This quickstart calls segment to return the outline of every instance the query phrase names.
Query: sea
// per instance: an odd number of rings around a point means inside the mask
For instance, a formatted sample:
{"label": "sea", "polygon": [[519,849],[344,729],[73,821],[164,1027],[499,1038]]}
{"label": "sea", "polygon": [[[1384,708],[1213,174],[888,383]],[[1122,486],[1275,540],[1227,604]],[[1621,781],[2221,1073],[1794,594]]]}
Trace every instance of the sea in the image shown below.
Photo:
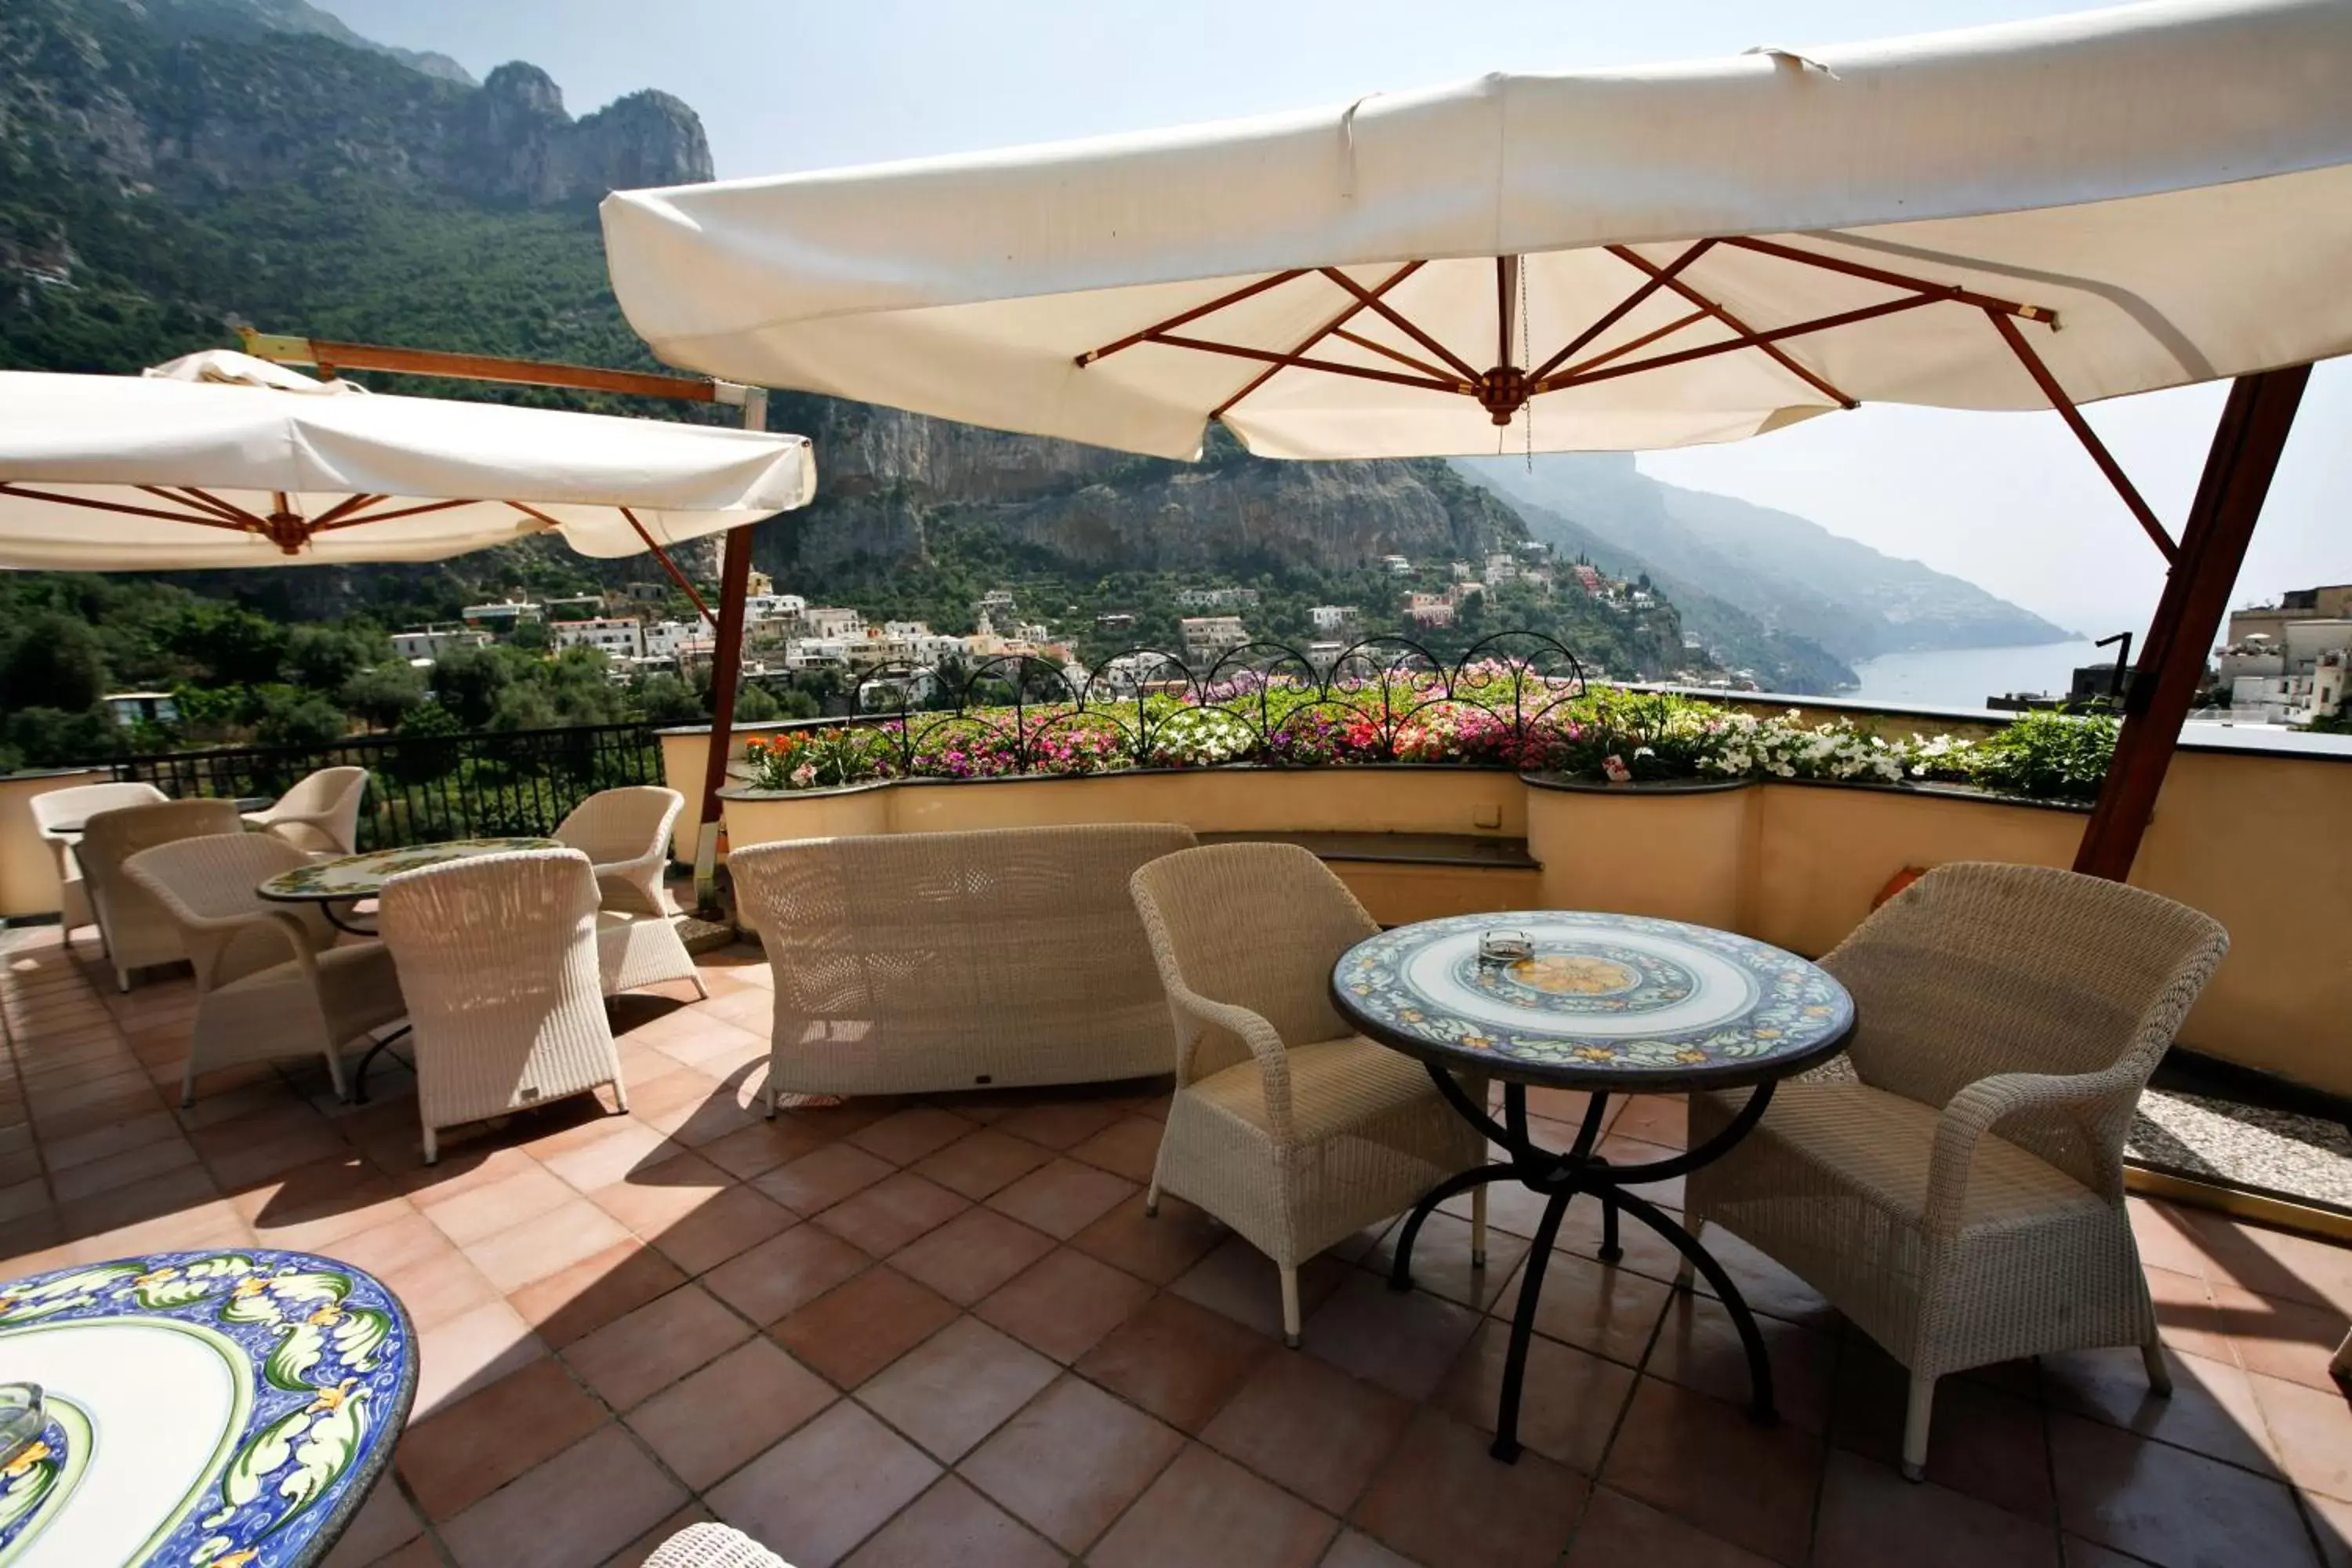
{"label": "sea", "polygon": [[2080,639],[2034,646],[1969,648],[1891,654],[1855,664],[1861,681],[1859,691],[1846,694],[1860,700],[1916,706],[1983,708],[1990,696],[2013,692],[2063,693],[2069,689],[2074,668],[2113,659],[2115,649],[2100,649],[2088,640]]}

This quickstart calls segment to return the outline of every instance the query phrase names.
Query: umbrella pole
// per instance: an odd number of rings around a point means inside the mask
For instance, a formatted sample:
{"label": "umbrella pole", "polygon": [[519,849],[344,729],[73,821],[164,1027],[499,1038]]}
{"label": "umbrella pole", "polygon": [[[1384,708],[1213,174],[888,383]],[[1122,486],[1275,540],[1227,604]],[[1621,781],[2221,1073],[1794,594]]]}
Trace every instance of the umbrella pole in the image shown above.
{"label": "umbrella pole", "polygon": [[[698,907],[707,914],[723,910],[717,885],[717,852],[721,826],[721,792],[731,749],[733,718],[740,668],[746,601],[755,525],[748,524],[729,531],[725,537],[719,612],[714,640],[711,693],[712,712],[695,857],[695,881]],[[751,388],[743,403],[743,426],[749,430],[765,429],[768,400],[764,389]]]}
{"label": "umbrella pole", "polygon": [[2308,364],[2239,377],[2232,384],[2189,515],[2126,699],[2126,720],[2096,805],[2080,842],[2074,870],[2118,881],[2127,879],[2190,707],[2202,682],[2207,658],[2292,426],[2310,371]]}

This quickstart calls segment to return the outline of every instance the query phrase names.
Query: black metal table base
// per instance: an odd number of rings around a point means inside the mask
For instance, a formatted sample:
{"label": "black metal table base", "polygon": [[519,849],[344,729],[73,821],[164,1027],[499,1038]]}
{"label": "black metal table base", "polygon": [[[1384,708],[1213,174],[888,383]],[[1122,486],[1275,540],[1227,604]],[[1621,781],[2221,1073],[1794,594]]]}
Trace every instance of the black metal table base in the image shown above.
{"label": "black metal table base", "polygon": [[1451,1072],[1432,1063],[1429,1074],[1449,1103],[1507,1152],[1507,1160],[1459,1173],[1434,1187],[1412,1211],[1399,1237],[1390,1283],[1393,1289],[1410,1289],[1412,1251],[1428,1215],[1445,1201],[1489,1183],[1513,1179],[1547,1198],[1524,1271],[1509,1336],[1492,1454],[1505,1462],[1515,1462],[1521,1450],[1517,1432],[1524,1376],[1538,1303],[1559,1231],[1572,1199],[1587,1194],[1603,1205],[1602,1259],[1612,1262],[1622,1257],[1618,1230],[1621,1212],[1631,1215],[1666,1240],[1706,1280],[1734,1321],[1749,1363],[1753,1417],[1768,1425],[1776,1419],[1772,1373],[1762,1338],[1751,1311],[1728,1275],[1691,1233],[1667,1213],[1627,1188],[1679,1176],[1721,1157],[1756,1125],[1771,1100],[1772,1084],[1757,1085],[1732,1122],[1706,1143],[1671,1158],[1638,1165],[1615,1165],[1595,1152],[1609,1096],[1594,1091],[1573,1146],[1564,1153],[1540,1149],[1529,1135],[1524,1086],[1507,1082],[1503,1122],[1472,1100]]}
{"label": "black metal table base", "polygon": [[352,1104],[367,1104],[366,1079],[368,1070],[377,1056],[404,1037],[411,1034],[411,1026],[404,1025],[391,1034],[374,1040],[362,1057],[352,1079]]}

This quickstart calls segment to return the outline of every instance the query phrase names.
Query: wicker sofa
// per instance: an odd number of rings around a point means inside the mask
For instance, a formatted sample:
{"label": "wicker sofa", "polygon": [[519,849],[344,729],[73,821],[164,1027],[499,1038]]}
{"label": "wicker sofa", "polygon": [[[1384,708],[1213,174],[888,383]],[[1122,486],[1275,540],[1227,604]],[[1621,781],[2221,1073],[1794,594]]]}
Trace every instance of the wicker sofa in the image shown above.
{"label": "wicker sofa", "polygon": [[742,847],[728,859],[740,914],[764,944],[776,980],[769,1094],[887,1094],[1120,1079],[1170,1071],[1174,1040],[1164,991],[1127,883],[1139,866],[1195,844],[1185,827],[1145,823],[796,840]]}

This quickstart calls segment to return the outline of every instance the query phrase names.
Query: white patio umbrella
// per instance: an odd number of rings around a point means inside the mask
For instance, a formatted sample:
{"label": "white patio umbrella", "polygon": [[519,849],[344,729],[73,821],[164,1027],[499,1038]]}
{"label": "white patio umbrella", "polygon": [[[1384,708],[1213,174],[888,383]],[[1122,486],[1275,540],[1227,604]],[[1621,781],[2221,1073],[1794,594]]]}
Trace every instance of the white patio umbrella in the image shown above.
{"label": "white patio umbrella", "polygon": [[613,558],[694,539],[807,504],[815,492],[812,447],[804,437],[450,400],[368,395],[345,381],[319,381],[251,356],[216,350],[174,361],[140,377],[0,372],[0,567],[106,571],[431,561],[551,531],[583,555]]}
{"label": "white patio umbrella", "polygon": [[1668,446],[1745,437],[1864,400],[1990,409],[2048,407],[2305,363],[2352,346],[2352,10],[2343,0],[2188,0],[1875,44],[1624,70],[1505,76],[1266,119],[845,171],[612,195],[603,207],[612,278],[626,316],[664,361],[706,373],[1172,458],[1195,456],[1213,417],[1262,456],[1309,458]]}

